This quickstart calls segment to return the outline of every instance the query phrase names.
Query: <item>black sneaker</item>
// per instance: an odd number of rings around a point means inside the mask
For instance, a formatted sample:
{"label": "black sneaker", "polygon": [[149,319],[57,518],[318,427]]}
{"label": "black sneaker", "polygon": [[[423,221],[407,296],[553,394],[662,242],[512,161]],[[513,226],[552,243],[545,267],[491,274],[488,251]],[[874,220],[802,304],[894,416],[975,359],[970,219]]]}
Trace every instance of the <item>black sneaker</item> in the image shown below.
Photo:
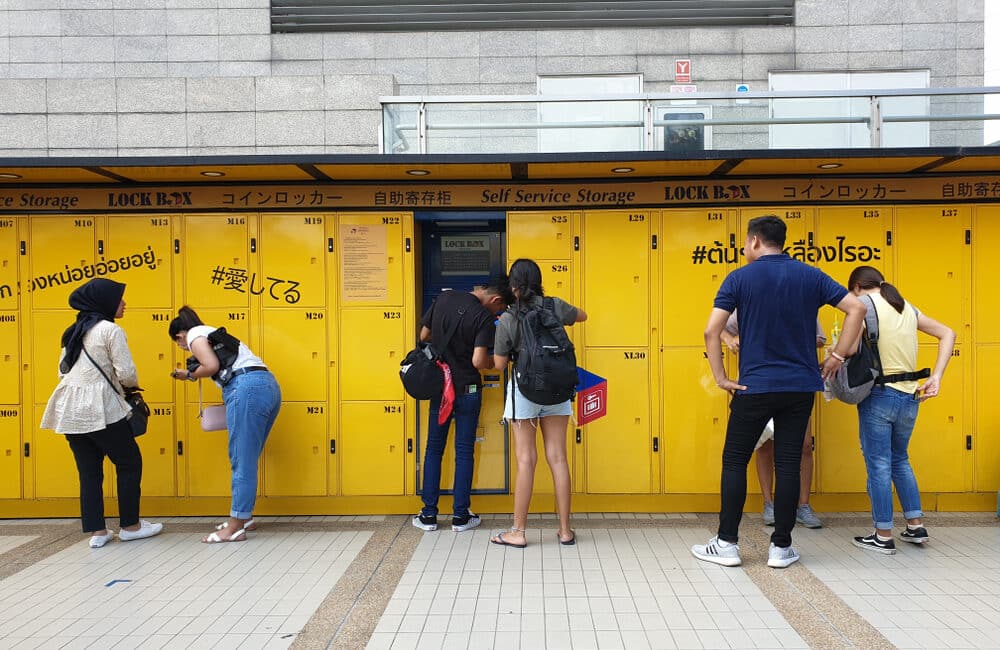
{"label": "black sneaker", "polygon": [[411,522],[414,527],[427,531],[432,531],[437,530],[438,526],[436,515],[432,516],[427,516],[420,514],[414,516]]}
{"label": "black sneaker", "polygon": [[929,535],[925,528],[921,526],[915,529],[906,528],[899,536],[902,541],[904,541],[916,544],[923,544],[929,540]]}
{"label": "black sneaker", "polygon": [[855,546],[888,555],[892,555],[896,553],[896,548],[893,539],[885,541],[879,540],[875,532],[869,535],[862,537],[853,537],[853,543]]}
{"label": "black sneaker", "polygon": [[477,527],[481,524],[481,518],[473,513],[469,512],[465,517],[453,517],[452,522],[452,530],[456,532],[460,532],[473,529]]}

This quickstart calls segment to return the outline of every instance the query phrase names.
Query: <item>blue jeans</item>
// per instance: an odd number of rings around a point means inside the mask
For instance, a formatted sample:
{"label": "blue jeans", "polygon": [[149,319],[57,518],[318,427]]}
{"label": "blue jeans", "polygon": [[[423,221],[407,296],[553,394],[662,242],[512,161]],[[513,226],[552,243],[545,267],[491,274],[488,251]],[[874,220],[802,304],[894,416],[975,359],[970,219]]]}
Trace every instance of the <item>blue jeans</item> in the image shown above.
{"label": "blue jeans", "polygon": [[254,508],[257,489],[258,462],[266,440],[277,416],[281,405],[281,395],[280,388],[273,374],[267,371],[256,371],[239,375],[230,381],[223,390],[229,439],[228,448],[232,472],[232,502],[230,516],[239,519],[249,519]]}
{"label": "blue jeans", "polygon": [[913,395],[884,386],[875,386],[870,395],[858,405],[860,442],[867,470],[867,489],[871,503],[874,527],[883,530],[891,530],[893,526],[893,511],[892,488],[894,484],[903,510],[904,517],[908,519],[923,517],[917,482],[908,458],[908,446],[919,408],[919,402],[915,400]]}
{"label": "blue jeans", "polygon": [[457,392],[451,415],[444,425],[437,424],[441,399],[434,399],[430,401],[426,449],[424,457],[421,495],[424,505],[421,514],[425,516],[437,516],[438,510],[442,459],[451,422],[455,420],[455,473],[453,485],[453,516],[461,518],[469,513],[470,497],[474,466],[474,446],[482,399],[481,391],[473,393]]}

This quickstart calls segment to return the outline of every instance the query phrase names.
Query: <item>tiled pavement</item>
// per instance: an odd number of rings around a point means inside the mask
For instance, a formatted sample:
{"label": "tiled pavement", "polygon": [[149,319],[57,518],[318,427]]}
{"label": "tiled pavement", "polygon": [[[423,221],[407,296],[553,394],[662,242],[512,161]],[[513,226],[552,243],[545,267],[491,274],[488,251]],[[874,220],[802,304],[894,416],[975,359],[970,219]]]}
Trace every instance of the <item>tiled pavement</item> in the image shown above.
{"label": "tiled pavement", "polygon": [[447,526],[427,534],[410,526],[408,517],[259,517],[260,529],[245,543],[204,545],[197,542],[215,520],[183,518],[165,520],[165,533],[156,538],[90,549],[75,520],[0,521],[0,648],[214,648],[629,648],[1000,648],[1000,524],[988,513],[928,513],[927,522],[932,540],[923,547],[899,543],[896,556],[874,554],[851,546],[850,536],[869,531],[870,519],[863,513],[825,514],[823,530],[795,529],[794,540],[803,560],[784,571],[765,567],[768,533],[758,515],[747,514],[741,533],[742,568],[724,568],[695,561],[688,548],[711,537],[718,517],[692,514],[579,514],[573,519],[579,542],[571,547],[558,545],[554,517],[532,516],[526,550],[489,545],[489,534],[508,525],[508,517],[489,518],[475,531],[454,534]]}

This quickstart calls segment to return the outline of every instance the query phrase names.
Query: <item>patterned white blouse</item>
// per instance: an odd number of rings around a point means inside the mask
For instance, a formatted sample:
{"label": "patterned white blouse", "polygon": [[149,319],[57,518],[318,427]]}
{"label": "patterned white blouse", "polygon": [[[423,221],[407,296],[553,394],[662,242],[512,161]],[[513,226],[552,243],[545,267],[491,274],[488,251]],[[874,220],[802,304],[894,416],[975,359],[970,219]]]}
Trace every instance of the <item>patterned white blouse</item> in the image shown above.
{"label": "patterned white blouse", "polygon": [[[60,434],[78,434],[98,431],[124,418],[127,414],[126,405],[122,396],[111,387],[88,357],[82,351],[77,361],[66,375],[60,373],[60,381],[49,400],[40,424],[42,429],[51,429]],[[93,326],[84,337],[84,348],[112,381],[130,387],[138,386],[137,372],[122,328],[112,322],[104,320]],[[60,362],[65,353],[64,348],[60,356]]]}

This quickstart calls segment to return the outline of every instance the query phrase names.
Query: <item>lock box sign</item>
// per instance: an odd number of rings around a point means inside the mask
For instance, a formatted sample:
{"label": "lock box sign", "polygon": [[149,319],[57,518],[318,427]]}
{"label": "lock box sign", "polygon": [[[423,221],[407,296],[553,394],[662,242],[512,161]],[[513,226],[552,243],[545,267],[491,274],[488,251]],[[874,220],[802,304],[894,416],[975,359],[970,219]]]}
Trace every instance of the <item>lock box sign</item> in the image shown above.
{"label": "lock box sign", "polygon": [[576,416],[577,425],[583,425],[605,416],[607,412],[608,386],[606,379],[578,367],[578,381],[576,399],[577,412]]}

